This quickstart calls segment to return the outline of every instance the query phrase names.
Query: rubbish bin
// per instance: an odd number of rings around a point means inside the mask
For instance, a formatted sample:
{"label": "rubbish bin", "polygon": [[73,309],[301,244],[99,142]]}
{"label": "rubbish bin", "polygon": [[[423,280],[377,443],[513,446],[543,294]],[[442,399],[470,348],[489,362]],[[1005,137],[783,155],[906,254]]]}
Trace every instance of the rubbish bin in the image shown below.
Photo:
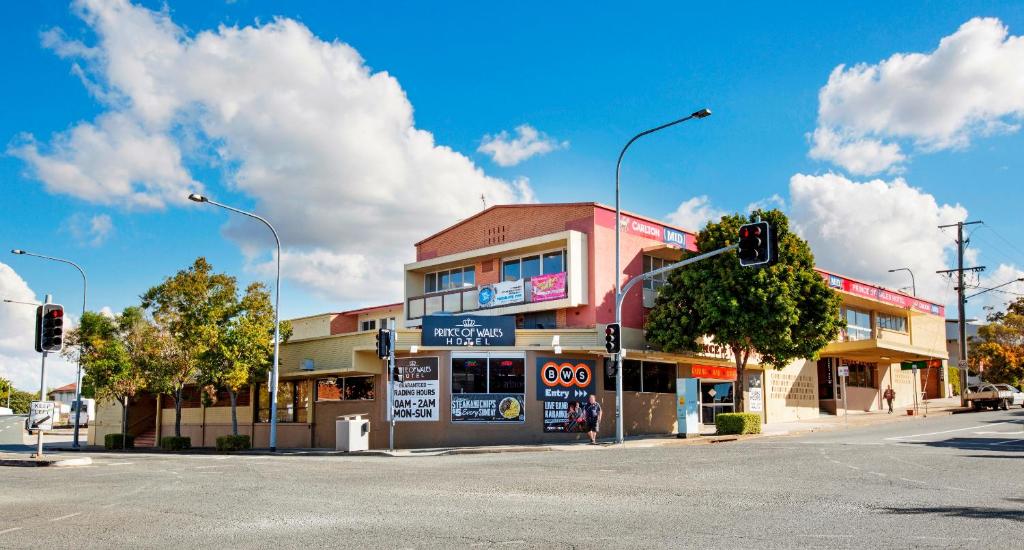
{"label": "rubbish bin", "polygon": [[350,415],[338,416],[336,420],[336,450],[349,452],[356,451],[364,451],[369,449],[369,437],[370,423],[368,419],[363,418],[363,415],[358,414],[356,415]]}

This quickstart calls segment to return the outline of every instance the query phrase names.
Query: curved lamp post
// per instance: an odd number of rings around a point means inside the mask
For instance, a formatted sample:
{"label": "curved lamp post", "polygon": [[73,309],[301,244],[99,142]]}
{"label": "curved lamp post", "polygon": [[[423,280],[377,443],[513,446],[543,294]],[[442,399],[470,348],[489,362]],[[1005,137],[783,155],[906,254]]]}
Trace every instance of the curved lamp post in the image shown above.
{"label": "curved lamp post", "polygon": [[212,200],[200,194],[193,193],[187,196],[189,200],[199,203],[206,203],[259,220],[271,230],[275,239],[277,251],[274,315],[274,347],[271,379],[268,392],[270,396],[270,420],[269,447],[272,452],[276,451],[277,407],[277,397],[279,370],[278,368],[280,335],[279,330],[279,306],[281,262],[281,245],[277,231],[266,219],[256,214],[235,208]]}
{"label": "curved lamp post", "polygon": [[888,269],[888,273],[892,273],[900,271],[907,271],[910,275],[912,283],[912,293],[916,298],[916,284],[913,273],[910,268],[903,267],[903,268]]}
{"label": "curved lamp post", "polygon": [[[17,255],[22,255],[35,257],[67,264],[72,266],[78,270],[82,277],[83,283],[83,292],[82,311],[83,319],[86,312],[87,290],[87,279],[86,274],[82,268],[74,262],[66,259],[58,258],[34,253],[19,249],[12,249],[11,253]],[[80,447],[79,440],[80,418],[82,406],[81,399],[82,373],[81,352],[79,352],[76,382],[76,408],[73,437],[73,448],[77,449]],[[45,399],[45,395],[41,395],[40,400]],[[81,318],[79,324],[81,327]]]}
{"label": "curved lamp post", "polygon": [[[627,150],[635,141],[644,136],[692,119],[702,119],[711,115],[710,109],[704,108],[685,117],[639,133],[632,137],[625,145],[619,155],[616,166],[615,183],[615,208],[616,212],[615,235],[615,293],[616,303],[615,322],[621,326],[621,308],[619,303],[623,299],[620,260],[620,243],[621,221],[620,196],[620,172],[622,160]],[[616,424],[616,443],[624,443],[623,404],[622,352],[616,354],[616,408],[615,412]]]}

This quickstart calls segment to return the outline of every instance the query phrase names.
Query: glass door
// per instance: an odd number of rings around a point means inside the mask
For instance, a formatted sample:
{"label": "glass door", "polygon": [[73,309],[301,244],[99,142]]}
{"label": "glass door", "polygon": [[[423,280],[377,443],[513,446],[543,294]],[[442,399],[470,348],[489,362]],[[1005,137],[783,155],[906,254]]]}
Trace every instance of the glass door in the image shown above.
{"label": "glass door", "polygon": [[701,391],[701,421],[707,425],[714,425],[716,414],[734,412],[734,382],[708,382],[702,381],[700,385]]}

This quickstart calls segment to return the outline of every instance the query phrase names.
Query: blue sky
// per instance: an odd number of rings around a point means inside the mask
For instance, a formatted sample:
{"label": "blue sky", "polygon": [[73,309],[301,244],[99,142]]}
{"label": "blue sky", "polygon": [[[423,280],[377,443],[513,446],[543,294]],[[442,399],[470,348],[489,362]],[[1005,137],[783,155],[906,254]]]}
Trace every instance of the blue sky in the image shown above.
{"label": "blue sky", "polygon": [[[182,180],[200,181],[209,195],[232,204],[278,215],[285,244],[295,243],[281,301],[283,316],[296,316],[398,300],[396,270],[412,257],[414,240],[479,208],[479,187],[495,200],[612,201],[614,164],[619,148],[634,133],[707,106],[714,115],[646,138],[631,149],[623,169],[624,207],[653,217],[694,224],[702,220],[700,209],[676,209],[695,196],[706,196],[703,214],[743,210],[776,194],[807,233],[823,267],[899,287],[906,281],[885,271],[905,257],[930,295],[945,301],[950,286],[929,273],[950,262],[951,239],[932,226],[960,213],[989,224],[975,233],[971,260],[990,266],[991,277],[1011,276],[1024,261],[1024,245],[1004,241],[1023,231],[1016,206],[1024,199],[1021,106],[1012,101],[948,131],[928,126],[931,114],[895,115],[869,123],[849,105],[935,106],[943,97],[916,99],[906,82],[959,86],[934,75],[957,61],[937,58],[933,68],[866,92],[849,83],[834,90],[845,106],[819,119],[819,95],[837,65],[876,64],[898,53],[930,53],[974,17],[995,17],[1016,43],[1024,32],[1024,4],[1006,2],[910,3],[812,3],[791,7],[666,3],[630,7],[607,3],[462,4],[319,2],[142,2],[153,12],[96,1],[73,7],[58,2],[9,4],[0,23],[0,69],[9,76],[0,101],[0,134],[8,154],[0,156],[0,175],[7,200],[0,202],[0,245],[75,259],[89,271],[91,308],[130,306],[144,290],[201,255],[244,280],[268,278],[269,239],[262,228],[210,208],[173,200],[188,191]],[[265,30],[279,16],[309,28],[311,51],[347,44],[362,58],[369,75],[387,72],[392,87],[349,97],[342,77],[320,95],[307,97],[309,120],[296,121],[305,111],[272,111],[266,98],[245,110],[247,71],[274,71],[267,81],[287,88],[304,65],[261,58],[273,40],[303,33],[259,33],[265,42],[224,42],[241,65],[223,66],[224,81],[195,76],[222,63],[183,57],[177,68],[149,67],[138,72],[167,87],[140,92],[132,87],[133,70],[110,68],[152,38],[119,18],[162,19],[173,51],[206,30],[215,43],[222,25]],[[72,142],[60,153],[54,147],[79,125],[118,132],[97,122],[114,112],[148,139],[182,152],[181,172],[168,168],[155,205],[133,202],[115,190],[83,190],[84,183],[120,166],[128,155],[99,156],[87,143]],[[900,145],[902,160],[870,173],[832,157],[811,158],[812,132],[828,126],[858,144],[865,139]],[[80,281],[70,268],[21,257],[0,257],[37,293],[52,292],[57,300],[79,308]],[[504,167],[478,149],[484,139],[529,124],[553,150]],[[429,162],[413,154],[401,170],[389,168],[389,127],[401,123],[403,107],[412,108],[413,126],[459,157],[429,147]],[[878,178],[888,186],[875,200],[907,213],[905,221],[875,220],[871,189],[860,184]],[[190,94],[171,116],[137,106],[146,98],[171,101],[165,95]],[[46,159],[84,170],[83,178],[39,175]],[[261,147],[298,151],[247,171]],[[1010,94],[997,79],[1004,71],[992,66],[989,95]],[[243,104],[237,118],[206,118],[209,112]],[[441,212],[428,201],[451,182],[452,187]],[[388,219],[389,201],[402,201],[401,222]],[[286,127],[277,135],[240,118]],[[1011,63],[1020,49],[996,45]],[[441,177],[431,174],[455,161],[463,164]],[[807,175],[798,197],[790,178]],[[29,142],[42,154],[36,160],[24,151]],[[146,167],[128,166],[139,180]],[[833,172],[841,181],[815,179]],[[215,81],[218,90],[194,90]]]}

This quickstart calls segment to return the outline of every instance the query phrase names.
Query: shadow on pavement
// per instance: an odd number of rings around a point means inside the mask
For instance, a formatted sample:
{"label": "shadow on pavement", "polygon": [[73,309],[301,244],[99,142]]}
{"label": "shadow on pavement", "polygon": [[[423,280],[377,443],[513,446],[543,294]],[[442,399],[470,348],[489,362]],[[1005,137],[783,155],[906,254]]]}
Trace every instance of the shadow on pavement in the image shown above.
{"label": "shadow on pavement", "polygon": [[[1014,439],[983,437],[969,438],[961,437],[937,441],[906,442],[913,445],[925,446],[937,448],[954,448],[964,450],[980,451],[980,450],[997,452],[1014,453],[1024,453],[1024,439]],[[1008,456],[1004,458],[1024,458],[1024,455],[1014,457]]]}
{"label": "shadow on pavement", "polygon": [[962,507],[950,506],[925,507],[909,507],[905,508],[887,507],[880,508],[881,511],[898,515],[926,515],[933,514],[948,517],[953,517],[973,519],[1004,519],[1024,523],[1024,509],[1012,509],[968,506]]}

